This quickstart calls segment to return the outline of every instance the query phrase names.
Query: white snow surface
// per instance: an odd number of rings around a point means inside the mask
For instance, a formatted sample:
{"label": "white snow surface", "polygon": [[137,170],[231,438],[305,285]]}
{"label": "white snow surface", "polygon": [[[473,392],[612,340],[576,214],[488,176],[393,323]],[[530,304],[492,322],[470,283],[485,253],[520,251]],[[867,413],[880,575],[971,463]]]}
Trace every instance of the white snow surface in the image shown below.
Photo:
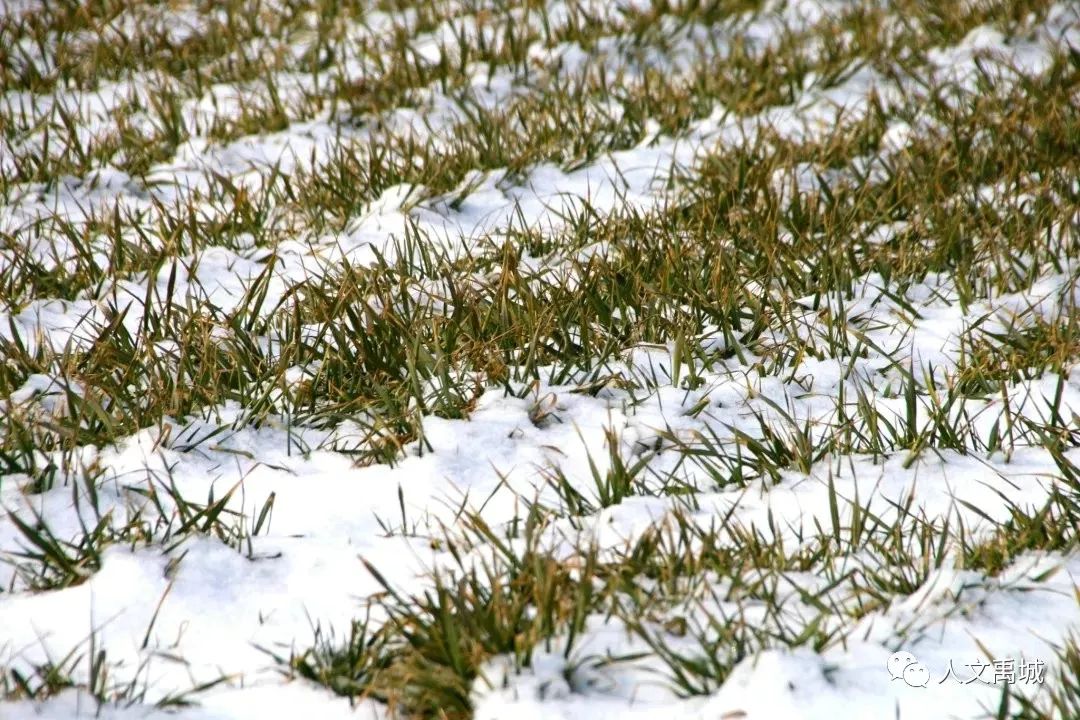
{"label": "white snow surface", "polygon": [[[666,377],[652,397],[631,407],[625,392],[612,386],[592,396],[571,392],[575,386],[543,384],[524,400],[489,387],[467,421],[424,417],[425,448],[414,443],[394,466],[355,467],[349,455],[335,450],[331,431],[291,426],[286,418],[258,427],[232,426],[242,409],[226,404],[210,420],[180,419],[141,431],[112,447],[84,449],[104,470],[97,502],[119,519],[148,504],[141,491],[171,484],[197,503],[237,487],[229,506],[251,520],[272,495],[275,504],[269,531],[253,537],[249,554],[211,537],[190,537],[175,549],[109,547],[99,571],[77,586],[41,593],[19,586],[12,564],[1,565],[0,624],[0,668],[31,668],[93,643],[109,657],[112,678],[146,685],[145,702],[100,709],[84,691],[70,689],[46,701],[0,704],[1,718],[367,718],[387,715],[376,701],[351,703],[314,684],[285,677],[270,655],[309,646],[315,626],[343,633],[380,586],[360,561],[368,561],[399,587],[417,592],[447,557],[428,537],[441,522],[452,526],[464,506],[477,511],[495,528],[521,515],[528,501],[557,502],[542,472],[556,464],[584,494],[590,486],[588,458],[608,458],[606,431],[613,430],[625,458],[667,431],[690,440],[711,429],[730,441],[734,429],[755,432],[754,411],[770,415],[772,401],[813,424],[830,422],[841,386],[855,396],[841,361],[807,358],[788,382],[751,375],[734,359],[689,392]],[[504,658],[495,658],[473,692],[477,718],[747,718],[976,718],[995,708],[1001,687],[936,682],[951,661],[957,668],[984,656],[1053,660],[1053,647],[1080,625],[1077,591],[1080,557],[1029,554],[995,578],[953,569],[934,570],[918,589],[860,618],[845,642],[824,651],[770,649],[743,660],[723,685],[706,697],[682,698],[667,684],[655,656],[605,665],[597,659],[648,650],[616,621],[593,616],[568,661],[558,641],[520,673]],[[448,248],[467,248],[523,217],[528,226],[556,233],[561,209],[583,197],[607,214],[627,203],[647,211],[667,200],[661,183],[673,166],[690,168],[702,152],[751,141],[764,127],[790,138],[823,137],[837,123],[870,111],[870,95],[897,105],[912,91],[866,67],[831,88],[807,87],[797,103],[743,118],[719,108],[677,137],[662,136],[573,170],[541,165],[510,184],[501,172],[479,173],[466,200],[451,207],[447,197],[410,204],[410,188],[391,188],[335,237],[299,238],[293,247],[280,247],[267,308],[292,283],[344,259],[363,264],[391,250],[409,215]],[[830,523],[829,490],[886,518],[905,502],[928,518],[961,520],[972,528],[1008,518],[1006,499],[1031,508],[1044,502],[1060,473],[1047,450],[1021,447],[1008,457],[926,453],[909,467],[905,455],[826,457],[805,473],[787,471],[780,480],[727,491],[693,468],[683,470],[701,488],[690,516],[704,527],[723,517],[791,537]],[[0,212],[0,227],[34,253],[31,219],[56,212],[77,219],[115,202],[152,212],[151,194],[167,202],[206,185],[213,172],[257,187],[269,169],[318,168],[341,129],[329,115],[217,147],[196,136],[141,184],[114,168],[13,194]],[[943,371],[958,364],[960,339],[983,316],[982,333],[1023,317],[1048,316],[1080,300],[1073,269],[1045,275],[1030,288],[961,309],[954,289],[930,279],[906,294],[922,315],[905,334],[895,330],[907,310],[881,290],[881,277],[866,276],[843,310],[880,347]],[[1063,2],[1020,41],[987,26],[930,55],[933,72],[955,80],[961,91],[975,92],[976,64],[999,59],[1003,80],[1044,71],[1052,48],[1080,44],[1080,11]],[[137,329],[148,284],[164,287],[171,269],[153,277],[122,278],[106,292],[69,299],[38,298],[0,318],[0,337],[56,346],[87,341],[80,332],[111,303],[130,307],[124,323]],[[547,529],[556,553],[589,542],[614,552],[686,508],[682,500],[659,496],[635,496],[588,517]],[[67,485],[33,496],[11,481],[0,483],[0,555],[19,552],[25,543],[8,513],[31,523],[38,516],[60,538],[73,538],[98,521]],[[202,286],[225,311],[236,304],[266,261],[260,252],[211,247],[181,261],[194,271],[177,277],[177,296]],[[35,99],[3,94],[3,103],[72,103],[91,135],[110,123],[111,110],[150,77]],[[779,20],[806,25],[843,4],[807,1],[782,5],[734,30],[716,31],[718,48],[733,31],[769,44]],[[387,123],[436,135],[456,121],[456,109],[433,88],[421,109],[394,114]],[[882,409],[902,415],[904,400],[884,388],[900,379],[889,360],[874,352],[856,362]],[[1014,384],[1012,412],[1045,418],[1060,379],[1046,377]],[[539,62],[582,73],[590,62],[625,63],[614,39],[606,56],[589,57],[580,47],[534,48]],[[63,412],[63,399],[48,376],[37,375],[4,404],[36,403],[41,413]],[[910,652],[930,670],[931,682],[920,688],[890,677],[886,660],[898,649]],[[184,108],[193,126],[201,113],[226,112],[243,97],[235,88],[214,88]],[[671,366],[672,348],[629,348],[619,372]],[[512,74],[477,77],[478,98],[493,105],[517,91]],[[797,167],[774,180],[788,193],[813,191],[820,177],[813,167]],[[1003,411],[998,399],[968,405],[978,433],[988,434]],[[198,704],[166,713],[152,702],[225,677],[225,681],[192,697]],[[1080,412],[1080,371],[1063,378],[1062,415]],[[898,153],[920,128],[900,122],[889,131],[881,153]],[[709,60],[710,52],[688,48],[663,57],[675,67]],[[540,398],[561,420],[538,428],[528,414]],[[652,459],[657,473],[675,464],[670,453]],[[559,268],[559,259],[525,257],[522,262]],[[385,525],[402,526],[402,498],[408,533],[387,535]],[[685,412],[704,398],[709,411],[692,417]],[[801,612],[797,582],[786,609]],[[32,12],[33,3],[20,1],[4,12]],[[882,241],[903,227],[873,228]],[[195,441],[221,427],[229,428],[208,442]],[[806,332],[819,321],[808,307]]]}

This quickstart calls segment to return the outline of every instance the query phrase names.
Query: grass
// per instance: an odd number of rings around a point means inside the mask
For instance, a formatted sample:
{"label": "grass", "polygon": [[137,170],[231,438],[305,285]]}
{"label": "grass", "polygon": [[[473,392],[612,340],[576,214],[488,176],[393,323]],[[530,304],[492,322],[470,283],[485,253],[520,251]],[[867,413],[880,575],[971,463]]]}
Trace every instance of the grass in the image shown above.
{"label": "grass", "polygon": [[[93,706],[98,713],[108,708],[129,708],[148,705],[159,709],[174,710],[195,704],[191,697],[222,683],[227,679],[222,678],[197,685],[182,693],[168,695],[148,703],[149,688],[145,677],[151,664],[145,660],[137,669],[132,681],[117,681],[112,673],[125,672],[121,665],[110,661],[105,650],[100,648],[98,635],[92,632],[84,642],[73,648],[58,660],[51,657],[33,667],[29,672],[13,668],[0,675],[0,696],[4,701],[43,700],[60,693],[73,693],[90,701],[83,706]],[[76,680],[76,671],[84,665],[86,669],[87,681]]]}
{"label": "grass", "polygon": [[[337,692],[352,697],[375,697],[388,703],[392,710],[423,717],[468,717],[471,709],[470,691],[474,682],[482,676],[484,662],[499,654],[510,654],[517,668],[528,666],[533,653],[556,632],[581,633],[586,616],[596,605],[590,574],[597,561],[589,552],[580,560],[584,571],[581,575],[545,551],[540,544],[543,516],[535,512],[525,519],[523,530],[524,553],[519,553],[508,545],[513,538],[499,536],[478,517],[470,518],[465,536],[449,542],[448,549],[457,564],[447,575],[434,576],[434,587],[416,596],[404,596],[373,567],[364,563],[385,590],[377,601],[389,620],[374,631],[367,620],[355,622],[344,648],[317,632],[317,641],[311,649],[287,658],[275,655],[278,660],[287,663],[291,673],[328,685]],[[475,544],[492,544],[495,552],[475,563]]]}
{"label": "grass", "polygon": [[[50,473],[38,473],[26,490],[33,494],[48,492],[59,475],[70,488],[73,504],[79,514],[80,533],[70,540],[57,535],[36,511],[29,520],[13,512],[6,513],[19,539],[20,550],[4,552],[0,559],[15,569],[8,592],[28,589],[32,591],[53,590],[81,584],[102,567],[103,553],[112,546],[126,546],[132,549],[155,548],[169,556],[194,534],[212,537],[255,559],[252,537],[269,529],[274,503],[273,494],[248,518],[228,506],[240,485],[234,485],[216,497],[212,487],[204,504],[184,497],[173,478],[149,476],[145,487],[129,488],[142,501],[121,509],[102,509],[97,490],[104,472],[98,467],[80,467],[78,472],[58,472],[60,468],[50,468]],[[175,560],[171,566],[173,572],[180,561]]]}
{"label": "grass", "polygon": [[[1071,637],[1057,649],[1058,661],[1062,671],[1057,679],[1058,686],[1050,692],[1047,700],[1037,703],[1025,697],[1004,694],[999,710],[999,716],[1008,716],[1018,718],[1041,718],[1049,716],[1066,717],[1080,709],[1080,689],[1075,680],[1075,671],[1080,668],[1080,655],[1075,637]],[[1009,715],[1011,706],[1018,708]]]}
{"label": "grass", "polygon": [[[861,620],[883,613],[949,569],[971,570],[989,584],[1032,555],[1077,553],[1077,417],[1070,403],[1080,349],[1076,295],[1080,54],[1058,43],[1037,73],[982,52],[963,79],[936,68],[943,49],[964,46],[986,24],[1022,44],[1056,11],[1049,2],[863,3],[804,22],[772,2],[664,2],[618,11],[569,2],[558,15],[542,2],[341,3],[336,0],[167,4],[95,0],[0,18],[0,307],[0,489],[29,499],[70,491],[81,528],[68,537],[33,509],[4,514],[18,548],[0,548],[13,580],[5,593],[43,593],[79,585],[99,571],[107,548],[158,549],[175,560],[191,535],[210,537],[255,559],[253,536],[268,532],[275,496],[249,515],[235,511],[243,480],[196,501],[170,477],[153,477],[130,507],[97,503],[107,470],[86,458],[147,429],[212,428],[170,450],[192,453],[229,427],[293,426],[322,433],[322,446],[361,465],[395,465],[436,450],[424,431],[431,418],[469,420],[487,394],[527,401],[531,433],[576,423],[563,398],[590,398],[651,428],[577,430],[584,462],[539,466],[525,516],[497,528],[476,513],[430,533],[450,566],[405,589],[368,563],[381,590],[347,631],[316,626],[310,648],[266,648],[284,671],[408,717],[469,718],[496,659],[525,674],[540,654],[562,653],[569,676],[594,662],[620,669],[651,657],[651,670],[679,696],[713,695],[740,661],[768,648],[841,649]],[[998,469],[1033,451],[1050,467],[1046,497],[1033,505],[1001,492],[1001,514],[968,502],[951,516],[927,516],[911,499],[871,512],[870,498],[841,496],[842,464],[898,467],[913,475],[936,462],[979,461]],[[145,701],[131,689],[113,690],[95,649],[37,667],[0,669],[0,698],[37,700],[80,686],[103,704]],[[825,473],[829,508],[797,526],[705,514],[711,494],[764,493]],[[626,504],[668,502],[666,519],[619,547],[602,550],[581,540],[587,527]],[[1063,673],[1044,704],[1004,693],[1000,717],[1074,716],[1076,688]],[[599,619],[623,627],[643,653],[608,659],[578,655],[581,639]],[[54,307],[77,329],[40,327]],[[507,222],[470,231],[495,206]],[[1060,667],[1076,665],[1075,641],[1061,646]],[[236,405],[239,419],[226,426],[217,410]]]}

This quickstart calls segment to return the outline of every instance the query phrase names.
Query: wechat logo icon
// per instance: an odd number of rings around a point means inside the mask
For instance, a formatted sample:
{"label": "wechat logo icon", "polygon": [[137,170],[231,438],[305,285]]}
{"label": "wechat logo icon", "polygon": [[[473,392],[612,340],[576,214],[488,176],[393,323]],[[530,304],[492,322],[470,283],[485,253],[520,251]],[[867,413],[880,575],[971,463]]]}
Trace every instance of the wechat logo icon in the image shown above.
{"label": "wechat logo icon", "polygon": [[909,687],[926,687],[930,677],[929,671],[926,666],[916,660],[914,655],[906,651],[898,651],[890,656],[886,664],[892,680],[903,680]]}

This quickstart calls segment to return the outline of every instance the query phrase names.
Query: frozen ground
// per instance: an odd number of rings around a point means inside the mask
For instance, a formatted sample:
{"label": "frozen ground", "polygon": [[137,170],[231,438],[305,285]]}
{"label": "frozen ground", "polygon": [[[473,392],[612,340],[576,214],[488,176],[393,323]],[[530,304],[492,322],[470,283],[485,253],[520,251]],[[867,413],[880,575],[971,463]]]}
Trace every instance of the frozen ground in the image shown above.
{"label": "frozen ground", "polygon": [[[565,4],[377,6],[93,3],[66,16],[24,1],[4,3],[0,239],[3,446],[0,462],[0,718],[194,718],[435,716],[445,687],[447,718],[977,718],[1020,711],[1067,717],[1062,648],[1080,628],[1080,439],[1079,136],[1080,12],[1073,3],[924,6],[835,2]],[[354,619],[385,631],[383,676],[324,659],[343,656]],[[508,558],[550,559],[550,591],[499,578],[533,577]],[[522,602],[504,638],[477,619],[503,602]],[[409,141],[424,149],[422,161],[370,159]],[[938,154],[957,163],[922,176]],[[655,82],[685,90],[653,99]],[[566,96],[567,115],[544,109]]]}

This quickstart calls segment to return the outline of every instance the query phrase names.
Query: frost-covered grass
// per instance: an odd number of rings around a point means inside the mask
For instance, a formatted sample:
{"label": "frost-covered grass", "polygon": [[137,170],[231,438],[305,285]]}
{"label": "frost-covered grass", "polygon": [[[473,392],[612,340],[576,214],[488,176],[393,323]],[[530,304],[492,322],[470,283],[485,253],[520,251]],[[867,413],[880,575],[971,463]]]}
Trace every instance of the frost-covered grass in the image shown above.
{"label": "frost-covered grass", "polygon": [[[440,1],[17,2],[0,15],[0,716],[578,718],[1080,718],[1080,112],[1080,13],[1072,2],[444,0]],[[994,677],[993,669],[1043,663],[1045,682]],[[892,673],[895,652],[909,652],[930,677]]]}

